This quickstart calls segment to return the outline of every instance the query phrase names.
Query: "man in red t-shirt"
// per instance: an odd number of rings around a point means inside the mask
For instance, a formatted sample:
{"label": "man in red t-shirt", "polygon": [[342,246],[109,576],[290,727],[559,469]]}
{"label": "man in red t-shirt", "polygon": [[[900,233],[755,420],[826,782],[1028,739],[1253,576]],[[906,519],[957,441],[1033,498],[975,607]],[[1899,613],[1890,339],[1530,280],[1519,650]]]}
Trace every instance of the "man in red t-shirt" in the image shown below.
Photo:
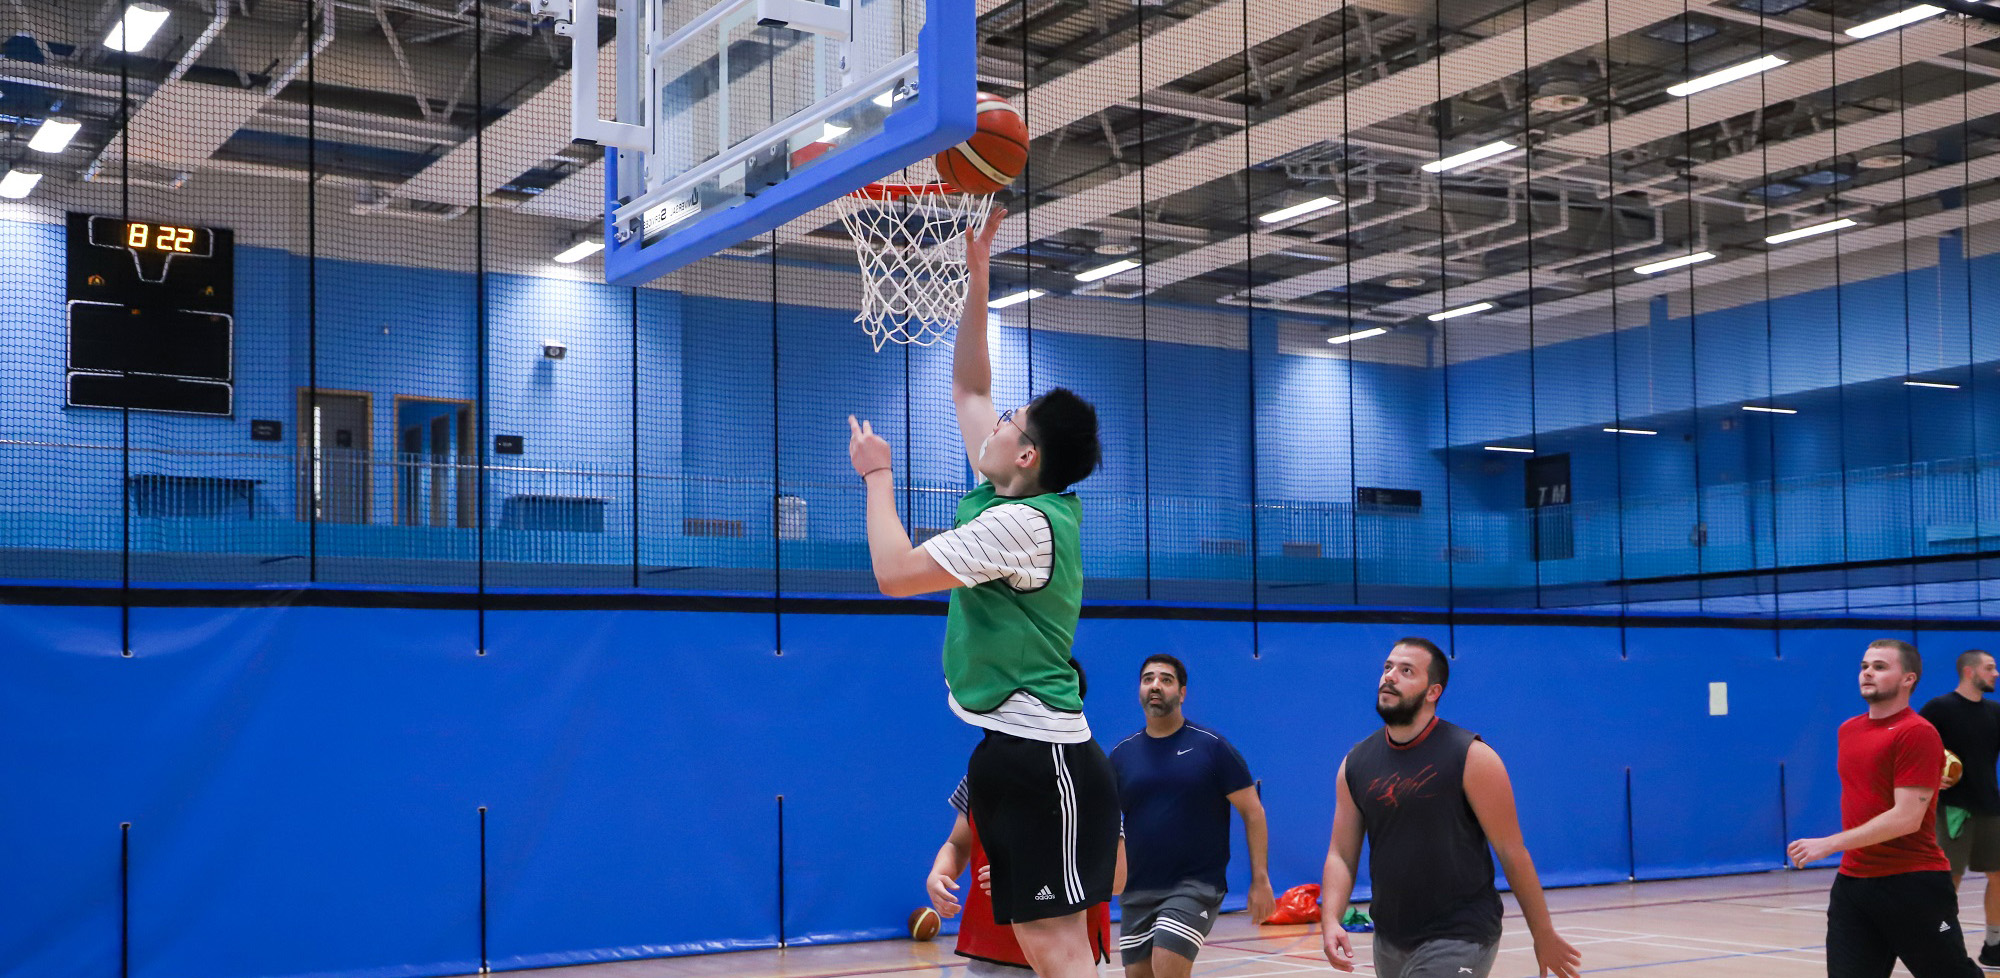
{"label": "man in red t-shirt", "polygon": [[1842,852],[1828,907],[1827,966],[1828,978],[1888,978],[1899,957],[1915,978],[1975,978],[1983,973],[1966,953],[1948,861],[1931,830],[1944,760],[1942,741],[1933,726],[1909,708],[1909,699],[1922,670],[1918,651],[1907,642],[1882,638],[1869,644],[1861,664],[1859,687],[1868,711],[1843,723],[1837,733],[1843,831],[1830,837],[1797,839],[1787,847],[1792,862],[1800,867]]}

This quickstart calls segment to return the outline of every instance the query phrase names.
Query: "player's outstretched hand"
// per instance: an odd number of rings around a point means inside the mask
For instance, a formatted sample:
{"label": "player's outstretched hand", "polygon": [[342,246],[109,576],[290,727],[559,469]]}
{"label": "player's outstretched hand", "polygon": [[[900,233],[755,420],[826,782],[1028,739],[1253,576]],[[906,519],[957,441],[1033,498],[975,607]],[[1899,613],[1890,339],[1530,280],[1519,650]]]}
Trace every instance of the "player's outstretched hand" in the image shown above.
{"label": "player's outstretched hand", "polygon": [[1795,868],[1803,868],[1809,864],[1831,856],[1835,851],[1828,843],[1827,838],[1806,838],[1793,841],[1787,848],[1787,854]]}
{"label": "player's outstretched hand", "polygon": [[870,422],[858,420],[850,414],[850,460],[857,474],[866,479],[872,472],[880,470],[893,470],[892,451],[885,440],[873,432]]}
{"label": "player's outstretched hand", "polygon": [[976,229],[968,228],[966,232],[967,238],[967,262],[969,270],[983,271],[988,268],[992,242],[1008,213],[1003,207],[992,211],[983,225]]}
{"label": "player's outstretched hand", "polygon": [[1554,932],[1551,931],[1534,939],[1534,949],[1540,976],[1554,975],[1558,978],[1579,978],[1581,962],[1581,952]]}
{"label": "player's outstretched hand", "polygon": [[1337,924],[1323,931],[1322,936],[1324,955],[1334,970],[1344,972],[1353,972],[1355,968],[1355,957],[1350,938],[1345,930]]}
{"label": "player's outstretched hand", "polygon": [[940,873],[931,876],[927,882],[927,890],[932,906],[942,918],[950,918],[959,914],[961,906],[953,894],[960,887],[953,878]]}

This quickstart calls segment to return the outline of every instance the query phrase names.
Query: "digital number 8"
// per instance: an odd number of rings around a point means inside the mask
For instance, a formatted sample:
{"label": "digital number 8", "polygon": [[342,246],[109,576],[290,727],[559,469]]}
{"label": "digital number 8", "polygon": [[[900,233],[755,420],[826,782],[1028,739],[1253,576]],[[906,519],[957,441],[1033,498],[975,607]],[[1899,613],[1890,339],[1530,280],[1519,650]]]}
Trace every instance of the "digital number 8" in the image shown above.
{"label": "digital number 8", "polygon": [[148,247],[149,225],[134,223],[128,225],[128,237],[127,241],[128,247],[142,249]]}

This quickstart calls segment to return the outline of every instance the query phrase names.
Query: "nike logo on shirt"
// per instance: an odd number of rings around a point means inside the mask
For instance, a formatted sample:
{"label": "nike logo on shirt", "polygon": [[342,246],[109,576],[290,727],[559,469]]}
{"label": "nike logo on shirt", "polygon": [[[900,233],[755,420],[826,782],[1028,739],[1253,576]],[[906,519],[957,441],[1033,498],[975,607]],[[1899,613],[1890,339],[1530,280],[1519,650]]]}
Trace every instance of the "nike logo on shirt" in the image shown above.
{"label": "nike logo on shirt", "polygon": [[1178,750],[1176,753],[1177,756],[1183,755],[1193,750],[1193,747],[1188,749]]}

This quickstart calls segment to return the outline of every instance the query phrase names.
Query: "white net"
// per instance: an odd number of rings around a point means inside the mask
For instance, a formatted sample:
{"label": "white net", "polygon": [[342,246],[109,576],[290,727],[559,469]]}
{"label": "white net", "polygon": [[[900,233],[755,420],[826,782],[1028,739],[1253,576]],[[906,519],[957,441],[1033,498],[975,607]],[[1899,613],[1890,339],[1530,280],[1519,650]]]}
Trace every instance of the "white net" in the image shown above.
{"label": "white net", "polygon": [[[965,230],[983,225],[991,208],[992,196],[930,191],[919,193],[889,193],[866,191],[840,198],[841,219],[854,240],[863,280],[862,303],[855,321],[861,323],[878,351],[887,343],[927,345],[944,337],[962,316],[967,286]],[[934,186],[941,183],[932,164],[926,160],[901,172],[908,186]]]}

